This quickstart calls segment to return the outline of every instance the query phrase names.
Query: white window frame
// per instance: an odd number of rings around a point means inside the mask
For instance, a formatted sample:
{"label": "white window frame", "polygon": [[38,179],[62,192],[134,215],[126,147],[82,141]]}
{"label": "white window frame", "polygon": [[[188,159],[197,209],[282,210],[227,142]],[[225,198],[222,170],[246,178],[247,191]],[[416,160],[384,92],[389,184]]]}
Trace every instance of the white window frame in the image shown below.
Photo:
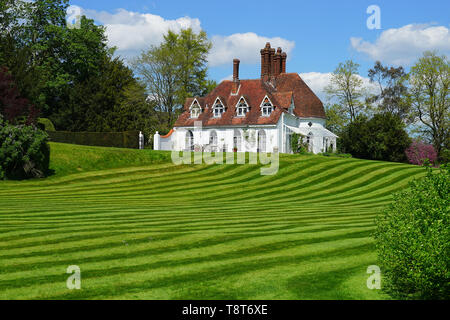
{"label": "white window frame", "polygon": [[[269,117],[274,110],[275,109],[273,104],[269,97],[266,95],[262,101],[261,105],[260,106],[261,112],[261,116],[265,117]],[[264,102],[267,98],[268,102]]]}
{"label": "white window frame", "polygon": [[[193,99],[195,100],[191,103],[190,109],[189,107],[190,113],[190,117],[193,118],[198,118],[202,112],[202,109],[200,104],[197,99]],[[197,109],[197,112],[194,113],[194,109]]]}
{"label": "white window frame", "polygon": [[[225,107],[220,98],[217,98],[215,102],[212,111],[213,109],[213,117],[216,118],[221,118],[223,113],[226,111]],[[217,113],[215,112],[218,111]]]}
{"label": "white window frame", "polygon": [[[249,105],[243,96],[241,96],[237,104],[236,105],[236,113],[237,117],[245,117],[246,115],[249,111]],[[240,114],[242,113],[240,112],[242,109],[246,109],[245,110],[244,114]],[[245,107],[241,106],[241,105],[245,104]],[[243,100],[243,104],[242,102]]]}

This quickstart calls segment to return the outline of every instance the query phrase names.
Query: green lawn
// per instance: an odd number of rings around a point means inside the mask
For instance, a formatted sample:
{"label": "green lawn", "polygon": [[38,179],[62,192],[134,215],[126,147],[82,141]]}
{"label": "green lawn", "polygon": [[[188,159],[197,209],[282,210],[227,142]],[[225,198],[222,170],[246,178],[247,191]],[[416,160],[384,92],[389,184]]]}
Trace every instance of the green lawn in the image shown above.
{"label": "green lawn", "polygon": [[[281,155],[279,173],[274,176],[261,176],[258,165],[191,165],[175,166],[170,161],[170,153],[147,150],[128,150],[78,146],[52,143],[51,167],[56,174],[43,180],[0,182],[0,299],[387,299],[380,291],[366,289],[367,266],[378,263],[373,241],[374,217],[390,200],[393,192],[405,187],[410,179],[424,175],[422,168],[404,164],[318,156]],[[66,286],[66,270],[71,264],[81,267],[82,290],[68,290]]]}

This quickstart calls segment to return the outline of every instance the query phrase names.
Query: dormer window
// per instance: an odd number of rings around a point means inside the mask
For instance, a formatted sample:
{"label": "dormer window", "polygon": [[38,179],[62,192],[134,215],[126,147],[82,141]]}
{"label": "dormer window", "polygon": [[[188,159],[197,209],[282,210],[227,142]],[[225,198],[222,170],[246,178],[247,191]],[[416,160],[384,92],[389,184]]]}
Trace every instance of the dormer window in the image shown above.
{"label": "dormer window", "polygon": [[215,104],[213,108],[214,117],[219,118],[220,118],[225,111],[225,109],[223,105],[220,100],[221,99],[217,99]]}
{"label": "dormer window", "polygon": [[267,96],[266,96],[263,101],[261,105],[261,112],[262,116],[263,116],[267,117],[271,115],[271,114],[274,109],[273,105]]}
{"label": "dormer window", "polygon": [[240,117],[244,117],[249,110],[248,104],[246,102],[243,98],[241,98],[237,106],[237,116]]}
{"label": "dormer window", "polygon": [[191,118],[198,118],[201,113],[201,108],[196,99],[191,106],[190,110],[191,114]]}

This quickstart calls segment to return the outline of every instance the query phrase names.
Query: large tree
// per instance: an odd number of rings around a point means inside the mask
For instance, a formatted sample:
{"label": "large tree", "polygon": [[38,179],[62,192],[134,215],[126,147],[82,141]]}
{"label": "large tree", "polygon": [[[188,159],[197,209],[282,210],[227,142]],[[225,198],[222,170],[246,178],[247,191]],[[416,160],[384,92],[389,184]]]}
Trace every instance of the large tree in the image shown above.
{"label": "large tree", "polygon": [[369,97],[368,101],[371,103],[376,103],[380,112],[388,112],[398,116],[408,122],[410,121],[409,115],[410,107],[405,98],[407,94],[407,87],[405,83],[406,74],[403,67],[383,66],[380,61],[377,61],[372,69],[369,69],[368,75],[371,82],[377,84],[379,89],[379,94],[375,94]]}
{"label": "large tree", "polygon": [[[42,111],[43,116],[51,119],[58,129],[77,131],[86,130],[109,130],[110,125],[104,115],[112,111],[121,101],[122,90],[129,83],[135,81],[131,70],[125,67],[121,61],[116,61],[113,57],[113,50],[107,46],[107,40],[104,27],[96,25],[94,21],[83,16],[77,28],[68,28],[66,21],[67,0],[46,0],[32,1],[8,0],[0,4],[0,25],[2,42],[0,44],[0,62],[8,67],[15,79],[21,95],[27,98]],[[110,85],[111,91],[107,94],[106,84]]]}
{"label": "large tree", "polygon": [[406,131],[404,122],[397,116],[390,113],[378,113],[369,119],[363,115],[357,116],[357,118],[344,129],[340,136],[340,142],[342,151],[352,154],[355,157],[365,159],[390,161],[401,162],[406,161],[405,150],[410,145],[411,141]]}
{"label": "large tree", "polygon": [[177,33],[170,31],[164,37],[164,41],[158,46],[153,46],[147,51],[142,53],[138,58],[133,61],[133,66],[137,74],[141,79],[145,85],[150,99],[156,104],[157,117],[161,123],[165,122],[169,128],[176,119],[177,114],[185,100],[189,96],[200,96],[208,93],[215,84],[207,79],[207,57],[208,53],[211,48],[211,43],[208,39],[206,33],[202,31],[197,34],[190,28]]}
{"label": "large tree", "polygon": [[339,136],[349,122],[349,118],[347,113],[345,107],[339,104],[335,104],[331,105],[325,105],[326,121],[325,125],[327,129],[333,132]]}
{"label": "large tree", "polygon": [[365,98],[366,92],[364,88],[362,79],[358,72],[359,64],[358,64],[351,60],[347,60],[346,62],[340,63],[333,73],[332,73],[329,85],[325,87],[325,91],[330,99],[336,99],[337,103],[344,107],[350,121],[353,122],[359,113],[364,109],[365,105],[361,98]]}
{"label": "large tree", "polygon": [[450,75],[450,66],[448,57],[444,56],[440,56],[435,52],[427,51],[421,57],[411,69],[409,76],[409,100],[412,105],[414,117],[422,123],[424,128],[423,133],[429,137],[442,161],[445,149],[450,149],[450,99],[449,95]]}

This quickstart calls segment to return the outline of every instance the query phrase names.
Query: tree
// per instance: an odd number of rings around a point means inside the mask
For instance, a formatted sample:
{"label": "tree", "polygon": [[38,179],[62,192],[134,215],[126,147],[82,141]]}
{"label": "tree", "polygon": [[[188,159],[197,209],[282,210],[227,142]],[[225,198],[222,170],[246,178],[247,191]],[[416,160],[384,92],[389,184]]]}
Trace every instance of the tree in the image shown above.
{"label": "tree", "polygon": [[355,157],[365,159],[401,162],[406,161],[405,150],[410,144],[411,140],[405,130],[405,125],[399,117],[389,113],[376,114],[370,119],[363,115],[358,116],[353,123],[350,123],[341,134],[340,139],[342,151],[348,153]]}
{"label": "tree", "polygon": [[[95,121],[99,121],[98,125],[92,125],[92,118],[88,111],[93,109],[97,106],[88,106],[82,102],[89,101],[97,103],[99,94],[86,84],[89,82],[93,84],[94,79],[105,79],[109,75],[102,75],[110,69],[104,68],[107,60],[112,61],[113,49],[108,48],[104,27],[95,25],[93,20],[82,17],[80,27],[72,29],[67,27],[65,18],[68,0],[13,1],[9,0],[0,5],[0,15],[8,18],[0,22],[0,27],[2,31],[1,38],[8,41],[0,42],[0,58],[10,70],[15,77],[18,89],[22,95],[41,110],[43,116],[52,120],[58,129],[79,131],[89,127],[106,128],[103,118],[95,114]],[[112,110],[115,105],[108,105],[107,109]],[[77,107],[77,98],[82,98]],[[116,88],[120,85],[112,85]],[[106,103],[100,105],[105,107]]]}
{"label": "tree", "polygon": [[411,182],[409,188],[394,195],[393,202],[377,217],[375,237],[377,251],[383,276],[384,289],[396,298],[413,299],[450,299],[450,293],[450,203],[450,174],[449,167],[443,166],[440,171],[433,171],[428,167],[426,177]]}
{"label": "tree", "polygon": [[345,111],[345,107],[338,104],[329,105],[325,106],[326,120],[325,127],[329,130],[333,132],[338,135],[343,131],[346,125],[348,125],[349,121],[348,115]]}
{"label": "tree", "polygon": [[437,154],[432,145],[426,144],[419,140],[415,140],[405,151],[407,158],[409,163],[417,165],[423,165],[427,162],[430,163],[434,163],[437,159]]}
{"label": "tree", "polygon": [[123,98],[120,104],[116,105],[112,114],[111,124],[113,131],[139,130],[143,132],[146,137],[151,138],[156,131],[164,132],[164,128],[161,127],[156,116],[155,107],[155,103],[147,99],[145,87],[136,81],[131,83],[125,88]]}
{"label": "tree", "polygon": [[21,96],[18,90],[13,78],[6,67],[2,67],[4,68],[0,68],[0,114],[3,115],[6,120],[12,123],[16,123],[19,122],[21,117],[25,117],[27,124],[35,123],[36,119],[40,112],[25,98]]}
{"label": "tree", "polygon": [[410,87],[408,97],[413,109],[413,116],[421,122],[424,126],[424,133],[430,137],[439,156],[442,161],[445,149],[450,149],[450,99],[449,95],[450,75],[450,68],[449,59],[445,56],[438,56],[436,52],[431,52],[427,51],[421,57],[411,69],[409,76]]}
{"label": "tree", "polygon": [[149,97],[156,105],[157,116],[161,124],[165,122],[168,127],[172,126],[178,111],[188,96],[198,96],[206,94],[216,83],[207,80],[207,55],[211,47],[211,43],[207,38],[206,33],[202,31],[196,35],[190,28],[182,31],[178,34],[170,31],[164,37],[163,43],[159,46],[154,46],[133,61],[133,66],[137,74],[145,84]]}
{"label": "tree", "polygon": [[331,76],[330,83],[329,85],[325,87],[325,91],[330,99],[335,98],[340,105],[344,107],[351,123],[354,121],[359,113],[364,109],[364,104],[360,99],[365,96],[365,92],[362,79],[358,74],[359,65],[351,60],[348,60],[344,63],[340,63]]}
{"label": "tree", "polygon": [[202,96],[206,94],[211,84],[207,79],[207,56],[213,44],[208,40],[206,32],[201,31],[197,34],[190,28],[181,30],[179,34],[174,33],[171,31],[168,32],[167,38],[173,38],[175,42],[175,46],[179,54],[180,64],[180,83],[181,81],[180,91],[178,94],[180,101],[178,102],[182,105],[187,97]]}
{"label": "tree", "polygon": [[[136,85],[137,81],[133,76],[131,69],[124,65],[123,61],[119,58],[110,59],[109,57],[104,57],[97,67],[103,71],[91,74],[83,80],[76,81],[71,87],[70,91],[67,93],[69,98],[65,106],[61,106],[57,114],[52,115],[52,119],[58,127],[64,123],[66,130],[73,131],[86,131],[101,132],[116,131],[130,130],[131,128],[116,125],[116,121],[121,124],[130,122],[120,119],[121,116],[128,116],[121,113],[115,114],[121,104],[127,99],[126,91],[131,85]],[[142,97],[137,96],[134,100]]]}
{"label": "tree", "polygon": [[405,83],[406,74],[402,66],[396,68],[394,67],[383,66],[380,61],[377,60],[373,68],[369,70],[368,74],[369,78],[372,83],[377,83],[380,91],[380,94],[371,95],[368,99],[369,103],[378,103],[378,109],[382,112],[388,112],[397,115],[408,123],[411,119],[408,118],[410,107],[406,100],[407,90]]}

